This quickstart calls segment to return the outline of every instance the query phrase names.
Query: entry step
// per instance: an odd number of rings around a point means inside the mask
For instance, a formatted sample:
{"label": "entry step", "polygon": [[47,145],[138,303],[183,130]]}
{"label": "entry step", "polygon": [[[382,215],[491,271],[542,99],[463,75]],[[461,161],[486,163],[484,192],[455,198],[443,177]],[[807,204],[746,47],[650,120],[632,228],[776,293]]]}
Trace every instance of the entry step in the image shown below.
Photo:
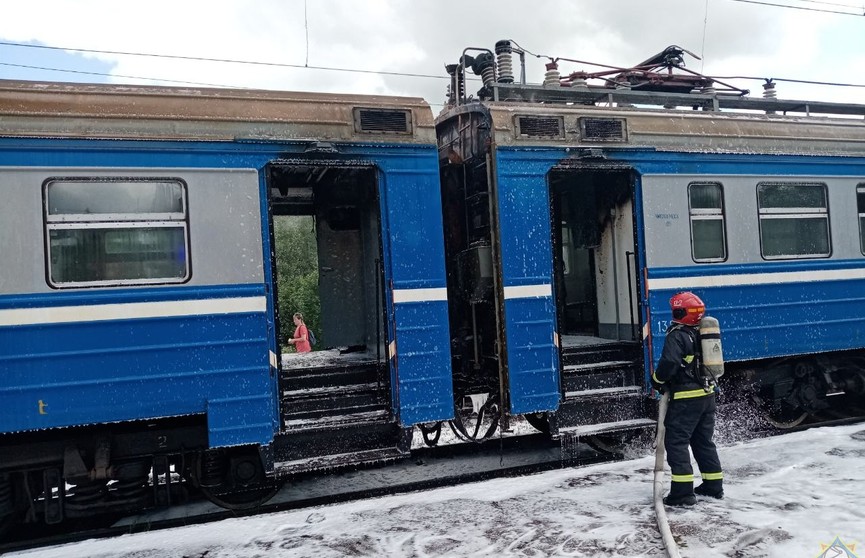
{"label": "entry step", "polygon": [[594,363],[576,364],[566,365],[563,370],[565,374],[570,374],[586,372],[594,373],[599,371],[625,368],[634,366],[634,361],[618,360],[606,361]]}
{"label": "entry step", "polygon": [[320,456],[275,463],[275,471],[281,475],[308,472],[313,470],[334,469],[349,465],[354,465],[368,463],[385,463],[409,457],[411,452],[402,452],[394,447],[347,453]]}
{"label": "entry step", "polygon": [[372,424],[390,421],[390,413],[386,408],[381,410],[367,411],[326,416],[317,418],[289,419],[284,422],[285,431],[289,432],[301,430],[331,430],[335,428],[347,425]]}
{"label": "entry step", "polygon": [[628,430],[637,429],[651,428],[656,426],[657,422],[651,419],[641,418],[614,422],[559,428],[559,434],[563,436],[582,437]]}
{"label": "entry step", "polygon": [[611,398],[637,396],[642,396],[643,392],[643,388],[639,386],[623,386],[621,387],[615,387],[591,389],[578,391],[570,391],[565,393],[565,400],[571,400],[605,398]]}

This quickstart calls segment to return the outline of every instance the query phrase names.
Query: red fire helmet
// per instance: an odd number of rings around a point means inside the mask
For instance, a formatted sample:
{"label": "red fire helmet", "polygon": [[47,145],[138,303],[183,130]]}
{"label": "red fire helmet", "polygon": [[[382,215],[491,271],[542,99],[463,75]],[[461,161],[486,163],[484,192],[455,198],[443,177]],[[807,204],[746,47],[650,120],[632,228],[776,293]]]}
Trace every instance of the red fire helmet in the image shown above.
{"label": "red fire helmet", "polygon": [[682,292],[673,296],[670,300],[670,306],[672,311],[673,321],[691,326],[696,326],[704,316],[705,312],[705,305],[701,299],[691,292]]}

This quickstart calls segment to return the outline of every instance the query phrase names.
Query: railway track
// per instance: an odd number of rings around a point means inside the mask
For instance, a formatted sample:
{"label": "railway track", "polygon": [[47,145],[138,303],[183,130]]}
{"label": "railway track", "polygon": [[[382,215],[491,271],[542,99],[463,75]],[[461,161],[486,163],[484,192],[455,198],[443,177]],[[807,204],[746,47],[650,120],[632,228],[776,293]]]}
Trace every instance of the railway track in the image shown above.
{"label": "railway track", "polygon": [[[51,546],[95,538],[108,538],[116,536],[211,522],[229,518],[315,507],[321,505],[423,490],[503,477],[513,477],[566,467],[577,467],[623,459],[621,454],[600,452],[580,440],[553,440],[541,433],[493,439],[484,444],[460,443],[413,450],[410,458],[386,465],[301,475],[293,478],[268,502],[253,510],[237,511],[223,509],[201,497],[193,496],[187,503],[164,508],[151,509],[141,514],[122,517],[103,518],[83,524],[73,525],[62,531],[55,527],[27,526],[12,533],[0,545],[0,553]],[[784,430],[771,428],[755,429],[747,437],[754,438],[783,434],[815,427],[842,425],[865,421],[865,412],[861,416],[838,418],[803,424]]]}
{"label": "railway track", "polygon": [[51,532],[45,535],[45,526],[41,526],[42,534],[29,527],[19,530],[0,545],[0,553],[56,545],[93,538],[103,538],[202,523],[242,516],[283,511],[359,499],[402,493],[508,476],[516,476],[570,466],[579,466],[614,460],[621,456],[600,453],[581,443],[577,452],[570,444],[563,453],[563,445],[541,434],[497,438],[484,444],[462,443],[413,450],[410,458],[382,466],[371,466],[350,470],[303,475],[292,478],[271,500],[254,510],[242,512],[223,509],[202,498],[197,498],[187,503],[166,508],[149,510],[143,514],[113,519],[109,526],[104,519],[99,523],[93,522],[84,528],[67,532]]}

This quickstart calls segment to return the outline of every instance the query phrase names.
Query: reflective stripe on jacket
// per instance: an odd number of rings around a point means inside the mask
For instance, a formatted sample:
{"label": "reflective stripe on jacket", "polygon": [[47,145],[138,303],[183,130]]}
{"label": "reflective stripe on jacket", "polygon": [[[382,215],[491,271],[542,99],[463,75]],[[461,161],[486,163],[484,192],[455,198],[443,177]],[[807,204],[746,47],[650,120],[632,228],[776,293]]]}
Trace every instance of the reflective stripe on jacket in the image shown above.
{"label": "reflective stripe on jacket", "polygon": [[681,324],[675,323],[668,329],[661,357],[652,377],[655,382],[667,385],[672,393],[672,399],[686,399],[705,396],[712,394],[713,390],[706,391],[697,367],[699,363],[696,357],[698,350],[696,345],[698,336],[695,328]]}

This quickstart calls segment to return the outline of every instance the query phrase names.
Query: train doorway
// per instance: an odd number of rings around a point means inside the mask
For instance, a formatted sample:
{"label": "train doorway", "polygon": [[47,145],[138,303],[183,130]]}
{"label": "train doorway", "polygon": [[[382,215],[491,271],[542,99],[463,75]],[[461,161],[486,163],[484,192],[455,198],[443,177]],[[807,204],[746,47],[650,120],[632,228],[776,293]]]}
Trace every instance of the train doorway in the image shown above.
{"label": "train doorway", "polygon": [[583,336],[614,340],[635,340],[638,327],[637,301],[638,297],[635,263],[635,240],[633,210],[633,174],[628,170],[592,170],[556,169],[549,176],[551,204],[555,289],[559,330],[567,342],[567,336]]}
{"label": "train doorway", "polygon": [[562,400],[556,415],[559,432],[575,434],[587,425],[592,425],[592,435],[585,440],[601,452],[617,446],[640,428],[653,424],[645,416],[642,346],[639,339],[638,286],[634,261],[636,241],[634,213],[635,174],[629,169],[566,168],[553,170],[549,176],[552,223],[552,245],[555,280],[554,292],[560,336],[560,355]]}
{"label": "train doorway", "polygon": [[[267,170],[271,219],[273,223],[275,307],[281,357],[282,414],[286,431],[304,432],[346,424],[368,423],[373,424],[392,421],[390,376],[386,354],[387,335],[382,258],[381,221],[378,191],[378,170],[372,165],[345,165],[329,161],[293,160],[272,163]],[[301,311],[317,340],[310,353],[298,353],[287,341],[294,331],[293,314]]]}

